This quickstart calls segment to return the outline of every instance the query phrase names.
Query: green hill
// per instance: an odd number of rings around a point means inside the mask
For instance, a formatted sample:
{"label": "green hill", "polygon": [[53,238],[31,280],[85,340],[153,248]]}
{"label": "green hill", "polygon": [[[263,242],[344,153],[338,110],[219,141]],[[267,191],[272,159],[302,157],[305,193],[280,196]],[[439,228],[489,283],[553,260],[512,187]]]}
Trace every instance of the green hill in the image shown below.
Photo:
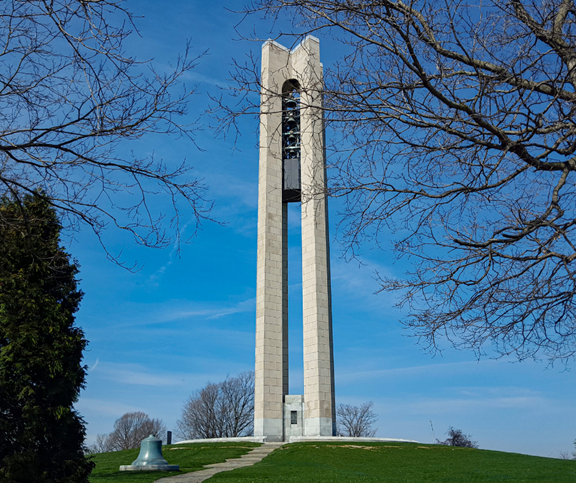
{"label": "green hill", "polygon": [[[217,474],[208,482],[237,483],[268,482],[336,483],[363,482],[409,483],[438,482],[447,483],[528,482],[576,483],[576,461],[537,457],[511,453],[434,445],[398,443],[300,443],[287,445],[276,451],[254,466]],[[219,462],[248,452],[255,444],[243,443],[176,445],[162,448],[164,455],[170,464],[180,464],[183,471],[198,470],[204,464]],[[129,474],[117,472],[119,464],[128,464],[137,457],[138,449],[95,456],[96,468],[91,479],[91,483],[149,483],[168,474]],[[169,449],[179,447],[188,449]]]}
{"label": "green hill", "polygon": [[197,471],[203,469],[204,465],[223,462],[231,458],[238,458],[261,444],[255,443],[226,443],[188,444],[164,446],[162,448],[164,458],[171,464],[180,465],[180,472],[119,472],[120,465],[130,465],[138,456],[140,449],[134,449],[93,455],[96,466],[90,477],[90,483],[150,483],[162,477],[176,475],[184,472]]}

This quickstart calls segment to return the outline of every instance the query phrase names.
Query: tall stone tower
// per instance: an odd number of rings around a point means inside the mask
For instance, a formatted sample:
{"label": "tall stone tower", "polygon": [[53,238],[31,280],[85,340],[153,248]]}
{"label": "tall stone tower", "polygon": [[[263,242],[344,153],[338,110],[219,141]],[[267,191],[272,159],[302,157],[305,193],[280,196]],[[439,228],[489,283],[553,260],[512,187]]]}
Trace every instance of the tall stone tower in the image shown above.
{"label": "tall stone tower", "polygon": [[[330,277],[323,117],[321,108],[323,80],[318,39],[308,36],[297,48],[290,50],[273,41],[266,42],[262,49],[258,223],[257,300],[254,435],[267,437],[267,441],[287,441],[290,436],[335,436],[335,409]],[[287,203],[301,203],[304,373],[304,395],[288,395],[288,290]]]}

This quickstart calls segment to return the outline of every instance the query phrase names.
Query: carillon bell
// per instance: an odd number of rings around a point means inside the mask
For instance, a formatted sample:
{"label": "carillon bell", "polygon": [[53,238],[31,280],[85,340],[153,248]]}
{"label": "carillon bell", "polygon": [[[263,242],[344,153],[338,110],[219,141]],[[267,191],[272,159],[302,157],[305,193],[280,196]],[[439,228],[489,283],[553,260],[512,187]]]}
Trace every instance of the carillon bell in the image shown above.
{"label": "carillon bell", "polygon": [[297,128],[298,123],[294,117],[290,116],[285,121],[286,130],[291,131]]}
{"label": "carillon bell", "polygon": [[120,466],[120,471],[128,471],[149,470],[170,471],[179,470],[179,465],[171,465],[162,457],[162,441],[151,434],[148,438],[142,440],[139,456],[131,465],[126,465]]}
{"label": "carillon bell", "polygon": [[161,440],[152,435],[141,441],[140,453],[137,459],[131,465],[167,465],[168,463],[163,457],[161,448],[162,444]]}
{"label": "carillon bell", "polygon": [[282,164],[282,199],[285,203],[301,201],[301,186],[300,163],[301,150],[300,123],[300,98],[295,86],[295,84],[291,84],[292,90],[284,94],[282,102],[282,155],[283,159]]}
{"label": "carillon bell", "polygon": [[299,157],[297,156],[293,156],[295,153],[296,155],[299,153],[300,147],[299,145],[292,145],[290,146],[286,146],[284,149],[285,153],[291,156],[286,156],[289,157]]}
{"label": "carillon bell", "polygon": [[286,146],[290,147],[295,146],[298,144],[298,138],[294,133],[293,135],[292,133],[287,136],[285,142]]}

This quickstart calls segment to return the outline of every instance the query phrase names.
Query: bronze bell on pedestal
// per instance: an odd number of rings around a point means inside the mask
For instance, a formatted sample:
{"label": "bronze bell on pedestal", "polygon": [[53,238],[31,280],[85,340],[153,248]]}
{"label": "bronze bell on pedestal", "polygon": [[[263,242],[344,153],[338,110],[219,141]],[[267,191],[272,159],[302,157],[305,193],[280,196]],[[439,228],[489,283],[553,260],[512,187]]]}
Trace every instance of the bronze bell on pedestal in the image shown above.
{"label": "bronze bell on pedestal", "polygon": [[162,440],[158,439],[154,435],[150,435],[147,439],[142,440],[139,456],[132,464],[132,466],[149,465],[168,465],[168,461],[163,458],[161,448],[162,444]]}
{"label": "bronze bell on pedestal", "polygon": [[161,471],[170,471],[179,470],[179,465],[171,465],[162,457],[162,441],[151,434],[150,436],[142,441],[139,456],[131,465],[126,465],[120,466],[120,471],[156,470]]}

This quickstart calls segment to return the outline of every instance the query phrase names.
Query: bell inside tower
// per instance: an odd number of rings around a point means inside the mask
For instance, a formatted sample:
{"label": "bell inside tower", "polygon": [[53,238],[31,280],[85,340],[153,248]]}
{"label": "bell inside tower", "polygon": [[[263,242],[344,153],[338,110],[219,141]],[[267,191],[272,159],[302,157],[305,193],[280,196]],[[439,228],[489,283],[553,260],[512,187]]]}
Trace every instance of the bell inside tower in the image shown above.
{"label": "bell inside tower", "polygon": [[300,119],[300,95],[298,89],[297,81],[287,81],[285,85],[282,100],[282,136],[283,178],[283,202],[301,202],[301,152]]}

